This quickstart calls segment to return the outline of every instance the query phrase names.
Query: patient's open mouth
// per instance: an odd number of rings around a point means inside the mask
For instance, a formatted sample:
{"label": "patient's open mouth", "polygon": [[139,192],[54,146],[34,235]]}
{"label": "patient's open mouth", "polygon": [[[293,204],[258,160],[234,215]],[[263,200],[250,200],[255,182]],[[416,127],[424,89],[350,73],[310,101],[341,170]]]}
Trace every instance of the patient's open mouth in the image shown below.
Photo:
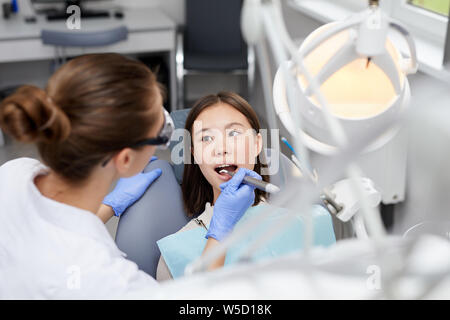
{"label": "patient's open mouth", "polygon": [[226,170],[232,172],[236,171],[238,167],[235,165],[234,165],[227,164],[218,166],[214,169],[218,174],[223,175],[227,175],[227,174],[223,172],[221,173],[222,170]]}

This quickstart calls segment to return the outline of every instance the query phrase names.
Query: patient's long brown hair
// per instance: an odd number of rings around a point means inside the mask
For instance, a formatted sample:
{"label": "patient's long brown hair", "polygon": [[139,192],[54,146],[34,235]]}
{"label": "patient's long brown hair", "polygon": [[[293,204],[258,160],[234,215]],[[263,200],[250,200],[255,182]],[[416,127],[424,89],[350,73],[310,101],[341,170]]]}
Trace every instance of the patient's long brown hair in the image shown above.
{"label": "patient's long brown hair", "polygon": [[[203,212],[207,202],[213,203],[213,191],[212,187],[203,175],[198,164],[194,163],[194,158],[191,152],[190,158],[191,158],[190,164],[185,164],[183,174],[182,189],[184,205],[186,212],[188,216],[194,216]],[[243,114],[247,119],[254,130],[259,134],[260,124],[257,115],[248,102],[236,93],[228,92],[219,92],[219,93],[206,96],[198,100],[188,115],[185,125],[185,129],[190,133],[191,145],[193,145],[192,136],[192,131],[194,122],[202,111],[212,106],[222,103],[226,104],[234,108]],[[259,204],[262,198],[267,198],[266,193],[258,189],[255,189],[255,200],[253,205]],[[261,168],[264,166],[260,161],[258,156],[253,170],[261,175]],[[269,182],[269,175],[262,175],[264,181]]]}

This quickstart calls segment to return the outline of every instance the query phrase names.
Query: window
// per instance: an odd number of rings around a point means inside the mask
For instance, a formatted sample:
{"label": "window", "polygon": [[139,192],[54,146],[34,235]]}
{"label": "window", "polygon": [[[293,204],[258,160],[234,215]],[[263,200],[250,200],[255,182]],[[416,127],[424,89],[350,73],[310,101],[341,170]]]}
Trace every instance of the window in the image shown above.
{"label": "window", "polygon": [[447,27],[449,6],[450,0],[397,0],[393,1],[383,1],[381,3],[386,9],[390,16],[405,24],[414,36],[424,38],[442,47],[445,42],[445,39]]}
{"label": "window", "polygon": [[[380,7],[392,18],[402,23],[412,32],[415,37],[420,37],[441,46],[445,41],[450,2],[450,0],[380,0]],[[325,22],[329,17],[329,21],[341,19],[347,15],[356,12],[364,10],[368,7],[369,0],[290,0],[294,7],[298,8],[308,14]]]}
{"label": "window", "polygon": [[450,4],[450,0],[408,0],[408,4],[413,5],[432,12],[448,17]]}

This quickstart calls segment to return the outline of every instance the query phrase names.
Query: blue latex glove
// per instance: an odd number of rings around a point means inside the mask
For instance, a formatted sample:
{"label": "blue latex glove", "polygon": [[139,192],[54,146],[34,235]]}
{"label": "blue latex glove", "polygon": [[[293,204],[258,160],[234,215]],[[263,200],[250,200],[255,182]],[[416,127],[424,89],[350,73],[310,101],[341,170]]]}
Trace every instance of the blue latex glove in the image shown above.
{"label": "blue latex glove", "polygon": [[[113,191],[106,196],[102,203],[109,206],[113,209],[115,216],[120,216],[125,210],[139,199],[153,182],[162,174],[162,169],[158,168],[145,173],[140,173],[132,177],[119,179]],[[157,159],[157,157],[153,156],[150,161],[151,162]]]}
{"label": "blue latex glove", "polygon": [[254,189],[256,187],[241,183],[246,175],[262,180],[261,176],[255,172],[241,167],[236,174],[228,181],[220,185],[221,193],[214,205],[213,214],[206,237],[207,238],[211,237],[219,241],[223,240],[232,230],[235,225],[251,205],[254,203],[255,196]]}

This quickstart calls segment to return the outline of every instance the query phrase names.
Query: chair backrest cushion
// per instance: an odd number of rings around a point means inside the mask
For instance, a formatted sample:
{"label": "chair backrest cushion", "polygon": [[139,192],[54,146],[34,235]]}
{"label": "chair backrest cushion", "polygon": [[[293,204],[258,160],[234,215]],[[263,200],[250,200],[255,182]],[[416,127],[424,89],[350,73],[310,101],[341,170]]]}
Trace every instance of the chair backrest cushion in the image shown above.
{"label": "chair backrest cushion", "polygon": [[186,18],[186,22],[184,34],[184,45],[185,51],[206,54],[232,54],[241,53],[245,56],[247,55],[246,46],[241,33],[240,24],[240,15],[242,4],[242,0],[186,0]]}
{"label": "chair backrest cushion", "polygon": [[161,168],[163,173],[148,189],[140,199],[126,210],[120,217],[115,239],[116,243],[120,250],[127,254],[127,259],[135,262],[139,267],[142,270],[156,278],[156,273],[158,262],[161,255],[156,242],[160,239],[176,232],[181,228],[190,220],[185,213],[182,198],[181,189],[173,174],[171,166],[167,161],[161,160],[152,161],[145,169],[144,173],[157,168]]}
{"label": "chair backrest cushion", "polygon": [[87,32],[69,31],[47,30],[42,30],[41,35],[42,43],[46,45],[51,45],[63,47],[93,47],[110,45],[127,39],[128,35],[128,29],[124,26],[119,27],[103,31]]}

